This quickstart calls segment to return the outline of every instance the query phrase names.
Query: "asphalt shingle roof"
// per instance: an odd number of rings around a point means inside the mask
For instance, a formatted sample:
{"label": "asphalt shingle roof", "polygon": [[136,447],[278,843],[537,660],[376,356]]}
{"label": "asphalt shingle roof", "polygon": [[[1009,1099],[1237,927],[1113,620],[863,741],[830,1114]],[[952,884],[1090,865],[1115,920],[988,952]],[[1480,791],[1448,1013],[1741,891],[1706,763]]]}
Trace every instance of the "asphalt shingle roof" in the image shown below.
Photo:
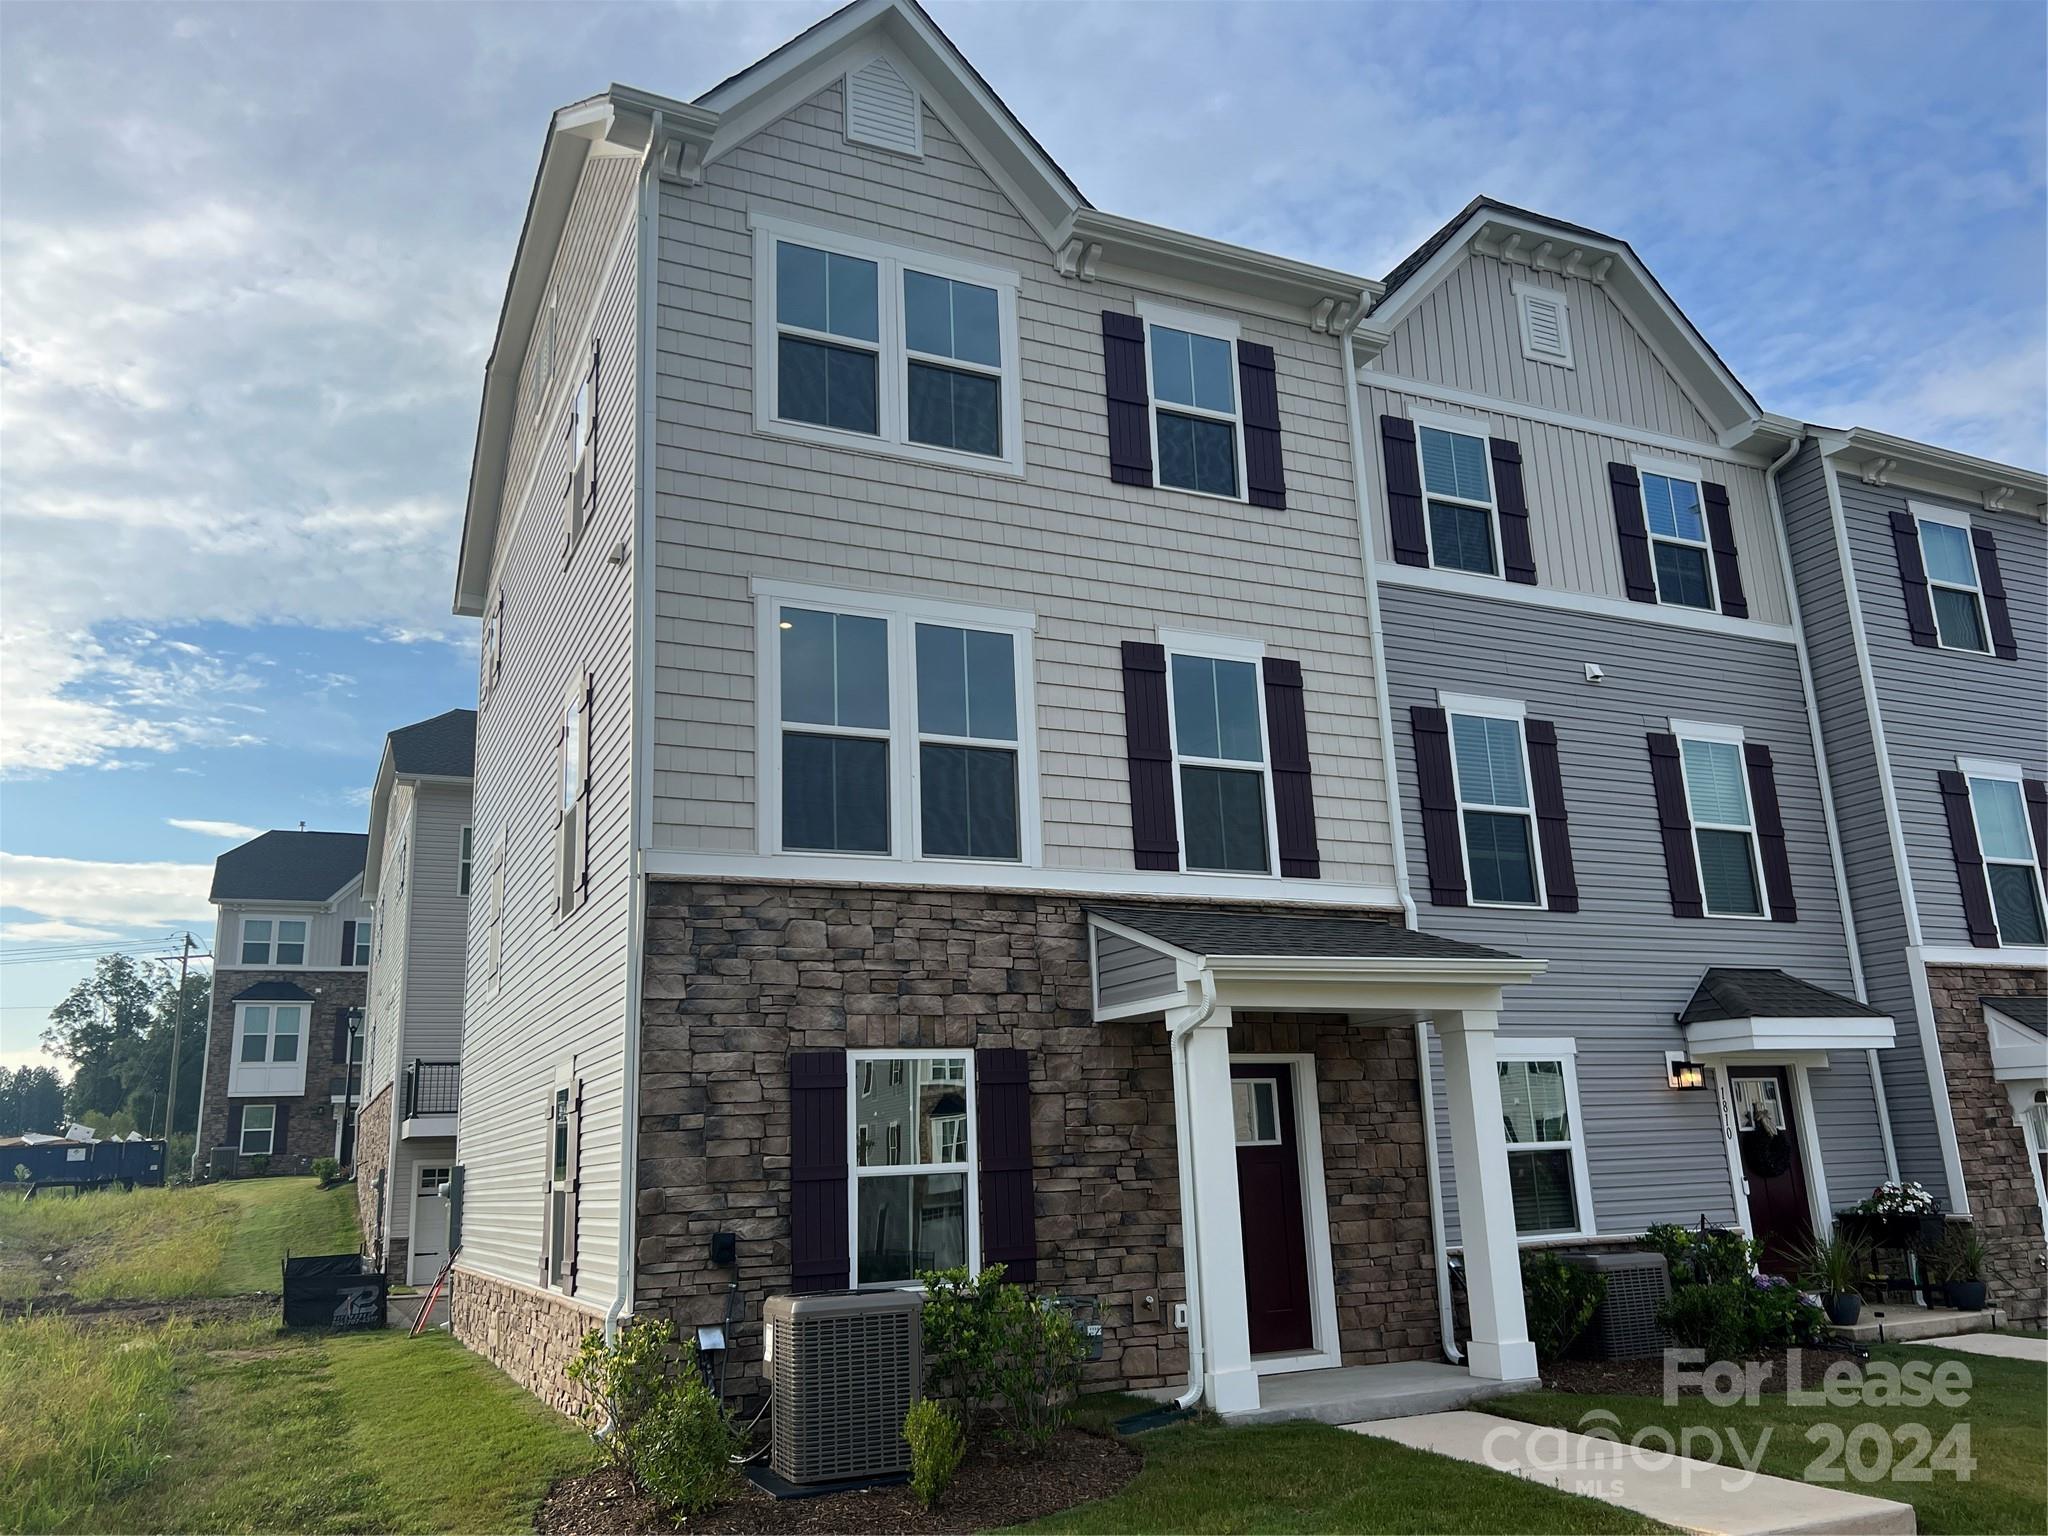
{"label": "asphalt shingle roof", "polygon": [[449,777],[473,776],[476,718],[475,709],[453,709],[433,718],[392,731],[388,736],[394,770],[398,774]]}
{"label": "asphalt shingle roof", "polygon": [[1285,956],[1307,958],[1389,958],[1499,960],[1517,958],[1504,952],[1442,938],[1382,921],[1360,918],[1287,916],[1214,909],[1192,909],[1091,905],[1085,910],[1187,952],[1207,956]]}
{"label": "asphalt shingle roof", "polygon": [[292,982],[280,980],[270,980],[257,983],[235,995],[233,1002],[288,1001],[315,1001],[314,996]]}
{"label": "asphalt shingle roof", "polygon": [[364,871],[368,842],[367,833],[269,831],[217,858],[210,894],[212,901],[327,901]]}
{"label": "asphalt shingle roof", "polygon": [[1996,1009],[2000,1014],[2044,1035],[2048,1035],[2048,996],[1982,996],[1979,1000],[1983,1006]]}
{"label": "asphalt shingle roof", "polygon": [[1808,983],[1773,968],[1709,968],[1678,1020],[1682,1025],[1747,1018],[1881,1018],[1887,1015],[1864,1004]]}

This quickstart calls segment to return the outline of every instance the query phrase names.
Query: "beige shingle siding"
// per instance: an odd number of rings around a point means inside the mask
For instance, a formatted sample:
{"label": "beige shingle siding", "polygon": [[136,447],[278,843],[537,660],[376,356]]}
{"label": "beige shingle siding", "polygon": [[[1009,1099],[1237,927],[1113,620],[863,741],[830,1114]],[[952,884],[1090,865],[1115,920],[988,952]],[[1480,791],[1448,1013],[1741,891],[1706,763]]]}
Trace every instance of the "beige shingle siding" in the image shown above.
{"label": "beige shingle siding", "polygon": [[[500,560],[505,595],[504,664],[499,688],[479,710],[474,797],[477,900],[470,904],[459,1145],[466,1172],[465,1267],[530,1287],[539,1280],[546,1111],[558,1062],[574,1053],[584,1083],[577,1300],[602,1307],[615,1291],[618,1264],[624,1023],[631,863],[631,564],[612,566],[605,554],[621,540],[631,543],[637,455],[634,354],[636,241],[614,238],[634,206],[611,189],[612,166],[595,161],[577,202],[563,251],[600,247],[620,253],[598,289],[597,330],[602,342],[598,505],[566,570],[563,558],[566,393],[543,424],[546,461]],[[558,797],[557,730],[567,680],[586,666],[595,680],[588,903],[564,920],[555,910],[555,811]],[[489,881],[500,829],[508,833],[502,980],[494,992],[487,979]],[[572,341],[571,377],[588,364],[588,348]]]}
{"label": "beige shingle siding", "polygon": [[[1279,514],[1169,491],[1122,488],[1109,480],[1099,312],[1135,308],[1129,286],[1058,279],[1046,248],[935,116],[925,114],[925,158],[916,164],[843,142],[836,84],[709,169],[699,189],[664,189],[659,302],[660,402],[654,845],[702,853],[755,850],[754,628],[747,581],[754,575],[1035,610],[1038,729],[1045,865],[1051,870],[1132,869],[1118,642],[1167,627],[1249,634],[1304,664],[1324,880],[1392,885],[1339,346],[1308,329],[1238,312],[1245,339],[1271,344],[1277,356],[1289,509]],[[754,432],[751,209],[1018,270],[1025,476],[1022,480],[795,443]]]}

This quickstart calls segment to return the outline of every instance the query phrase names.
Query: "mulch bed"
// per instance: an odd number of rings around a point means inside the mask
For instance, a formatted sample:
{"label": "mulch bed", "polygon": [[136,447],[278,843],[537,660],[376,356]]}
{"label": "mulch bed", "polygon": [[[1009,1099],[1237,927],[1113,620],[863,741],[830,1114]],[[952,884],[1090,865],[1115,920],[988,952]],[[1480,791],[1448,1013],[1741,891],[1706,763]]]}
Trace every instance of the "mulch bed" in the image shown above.
{"label": "mulch bed", "polygon": [[[1625,1360],[1564,1360],[1542,1367],[1541,1376],[1545,1389],[1571,1394],[1663,1397],[1665,1389],[1666,1366],[1662,1356]],[[1862,1351],[1825,1345],[1802,1348],[1801,1378],[1803,1386],[1814,1387],[1829,1364],[1837,1360],[1862,1358]],[[1783,1353],[1760,1358],[1772,1368],[1762,1387],[1767,1394],[1783,1393],[1787,1378],[1787,1362]],[[1687,1383],[1681,1390],[1686,1396],[1700,1394],[1699,1365],[1684,1367]]]}
{"label": "mulch bed", "polygon": [[692,1532],[719,1533],[908,1533],[912,1536],[994,1529],[1024,1522],[1115,1493],[1139,1473],[1143,1458],[1121,1441],[1070,1429],[1040,1458],[1026,1458],[987,1448],[969,1456],[936,1511],[925,1512],[905,1484],[780,1501],[749,1484],[733,1501],[707,1514],[671,1522],[618,1472],[610,1468],[555,1483],[537,1514],[535,1528],[543,1536],[609,1536],[613,1533]]}

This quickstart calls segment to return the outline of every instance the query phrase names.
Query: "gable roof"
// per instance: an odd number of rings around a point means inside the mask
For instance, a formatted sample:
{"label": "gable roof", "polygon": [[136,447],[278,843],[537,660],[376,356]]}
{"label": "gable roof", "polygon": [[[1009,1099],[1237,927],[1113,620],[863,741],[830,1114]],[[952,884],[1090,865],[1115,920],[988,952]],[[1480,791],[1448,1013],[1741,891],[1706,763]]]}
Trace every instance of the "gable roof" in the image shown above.
{"label": "gable roof", "polygon": [[387,735],[387,748],[395,771],[399,776],[471,777],[473,771],[477,711],[460,707],[421,722],[392,731]]}
{"label": "gable roof", "polygon": [[1190,909],[1089,904],[1085,912],[1119,924],[1191,955],[1238,958],[1271,957],[1506,960],[1516,958],[1503,952],[1372,919],[1275,915],[1214,908]]}
{"label": "gable roof", "polygon": [[1713,968],[1708,969],[1678,1021],[1683,1025],[1741,1019],[1885,1018],[1882,1011],[1806,982],[1775,968]]}
{"label": "gable roof", "polygon": [[209,898],[213,902],[271,901],[330,902],[363,873],[368,840],[366,833],[270,831],[217,857]]}
{"label": "gable roof", "polygon": [[2026,995],[1988,996],[1979,997],[1980,1005],[2040,1035],[2048,1036],[2048,996]]}

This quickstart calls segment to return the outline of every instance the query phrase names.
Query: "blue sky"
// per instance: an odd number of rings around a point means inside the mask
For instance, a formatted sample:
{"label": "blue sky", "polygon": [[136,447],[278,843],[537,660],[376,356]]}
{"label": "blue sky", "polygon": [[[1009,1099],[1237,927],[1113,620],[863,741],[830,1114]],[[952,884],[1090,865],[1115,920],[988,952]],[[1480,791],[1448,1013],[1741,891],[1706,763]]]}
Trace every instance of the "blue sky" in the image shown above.
{"label": "blue sky", "polygon": [[[137,944],[204,921],[209,861],[250,827],[358,828],[383,732],[473,698],[474,625],[447,612],[480,378],[548,111],[616,80],[691,97],[827,12],[825,4],[49,6],[0,7],[0,957]],[[1099,207],[1375,275],[1480,191],[1627,237],[1766,408],[1835,425],[1868,425],[2039,468],[2048,424],[2048,205],[2044,199],[2048,11],[2037,5],[932,5],[933,14]],[[32,1055],[42,1016],[86,962],[0,966],[0,1064]]]}

